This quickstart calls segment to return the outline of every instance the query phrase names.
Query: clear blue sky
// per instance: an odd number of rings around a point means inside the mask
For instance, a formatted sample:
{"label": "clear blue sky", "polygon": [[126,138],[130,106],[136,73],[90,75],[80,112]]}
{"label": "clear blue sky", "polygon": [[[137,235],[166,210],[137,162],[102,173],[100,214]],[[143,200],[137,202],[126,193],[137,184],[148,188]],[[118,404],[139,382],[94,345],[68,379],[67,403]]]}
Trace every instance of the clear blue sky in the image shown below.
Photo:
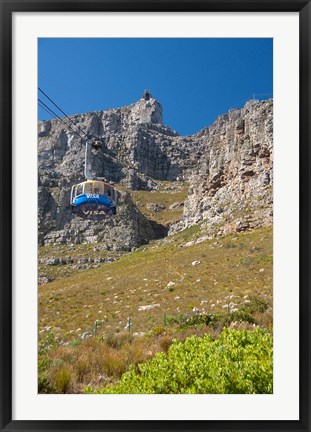
{"label": "clear blue sky", "polygon": [[[98,39],[60,38],[40,38],[38,44],[38,84],[68,115],[120,107],[133,103],[141,97],[145,88],[150,89],[152,94],[163,106],[164,123],[182,135],[194,133],[211,124],[220,115],[232,108],[242,107],[254,94],[256,99],[266,99],[273,96],[273,40],[265,38],[223,39],[204,38],[200,39],[168,38],[102,38]],[[47,119],[51,117],[39,107],[39,119]]]}

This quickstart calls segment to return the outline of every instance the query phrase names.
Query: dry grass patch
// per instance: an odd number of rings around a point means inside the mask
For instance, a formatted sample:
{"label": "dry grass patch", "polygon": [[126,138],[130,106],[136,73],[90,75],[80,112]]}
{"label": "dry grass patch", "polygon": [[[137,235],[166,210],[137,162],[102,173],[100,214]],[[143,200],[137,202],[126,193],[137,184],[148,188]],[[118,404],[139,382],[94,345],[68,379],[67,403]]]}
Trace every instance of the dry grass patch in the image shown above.
{"label": "dry grass patch", "polygon": [[[93,333],[95,321],[99,321],[98,336],[122,331],[131,317],[132,332],[146,332],[158,325],[163,325],[165,314],[171,315],[191,312],[193,308],[210,312],[221,311],[226,304],[233,303],[243,304],[245,295],[255,295],[264,297],[272,307],[272,228],[263,228],[233,236],[206,241],[189,247],[176,248],[176,244],[166,244],[135,252],[113,263],[92,270],[88,270],[65,279],[56,281],[39,288],[39,333],[42,337],[51,326],[57,338],[69,341],[80,336],[85,332]],[[145,310],[138,310],[143,306],[150,306]],[[247,260],[251,256],[251,263],[246,265]],[[200,261],[198,265],[191,265],[195,261]],[[227,247],[231,242],[235,247]]]}
{"label": "dry grass patch", "polygon": [[39,375],[39,393],[81,393],[85,387],[91,385],[99,388],[105,383],[111,383],[116,382],[121,378],[122,374],[128,370],[130,365],[142,363],[161,351],[166,352],[174,339],[169,336],[156,337],[151,335],[143,337],[133,337],[127,333],[122,333],[101,338],[90,338],[75,344],[75,343],[64,346],[53,346],[40,350]]}
{"label": "dry grass patch", "polygon": [[163,181],[159,182],[159,190],[153,191],[145,191],[141,190],[137,191],[129,191],[134,202],[142,213],[149,219],[155,221],[159,224],[166,225],[181,220],[183,213],[183,204],[187,197],[189,185],[185,182],[176,182]]}

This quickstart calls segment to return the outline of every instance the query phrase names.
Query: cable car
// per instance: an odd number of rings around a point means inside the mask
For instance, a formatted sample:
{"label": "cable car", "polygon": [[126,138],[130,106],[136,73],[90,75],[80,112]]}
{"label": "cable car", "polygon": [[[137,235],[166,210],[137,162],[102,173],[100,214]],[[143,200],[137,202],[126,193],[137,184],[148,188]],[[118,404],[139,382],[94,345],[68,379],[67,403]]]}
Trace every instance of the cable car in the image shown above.
{"label": "cable car", "polygon": [[115,190],[110,184],[102,180],[95,179],[97,180],[87,180],[72,187],[71,192],[70,202],[74,214],[86,219],[102,219],[103,217],[116,215],[117,192]]}
{"label": "cable car", "polygon": [[70,203],[73,213],[82,218],[94,220],[100,220],[108,216],[116,215],[117,192],[112,185],[105,181],[105,179],[101,177],[93,177],[88,170],[88,155],[89,143],[91,147],[97,151],[101,148],[100,142],[91,143],[86,140],[85,154],[84,173],[86,180],[73,186],[71,190]]}

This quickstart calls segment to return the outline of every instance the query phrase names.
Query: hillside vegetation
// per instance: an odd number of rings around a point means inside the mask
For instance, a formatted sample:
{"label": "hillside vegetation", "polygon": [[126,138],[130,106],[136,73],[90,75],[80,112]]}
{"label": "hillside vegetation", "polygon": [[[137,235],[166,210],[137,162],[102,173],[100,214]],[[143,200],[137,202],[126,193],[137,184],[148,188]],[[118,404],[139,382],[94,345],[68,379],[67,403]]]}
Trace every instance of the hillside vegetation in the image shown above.
{"label": "hillside vegetation", "polygon": [[38,132],[38,241],[39,245],[38,334],[39,340],[38,389],[42,393],[272,393],[272,297],[273,149],[273,101],[248,101],[242,109],[234,109],[218,117],[214,123],[196,134],[184,138],[162,123],[162,105],[153,98],[142,98],[130,106],[73,116],[74,123],[95,142],[88,156],[89,169],[93,177],[103,177],[114,183],[118,192],[117,215],[103,221],[85,220],[73,214],[69,205],[70,187],[84,178],[85,141],[78,135],[65,132],[63,123],[56,120],[40,122]]}
{"label": "hillside vegetation", "polygon": [[[244,393],[255,394],[272,393],[272,336],[258,328],[252,332],[225,329],[215,341],[209,334],[201,338],[194,336],[190,337],[183,343],[175,341],[169,349],[167,354],[159,353],[152,359],[137,366],[132,365],[129,372],[125,373],[117,385],[104,387],[99,393],[140,394],[181,394],[185,393],[200,394],[237,394]],[[94,392],[90,387],[86,392]]]}
{"label": "hillside vegetation", "polygon": [[[237,329],[252,330],[257,326],[272,331],[272,228],[262,228],[224,237],[205,239],[205,229],[203,224],[193,226],[165,239],[153,242],[127,255],[119,257],[117,261],[103,264],[98,268],[81,271],[76,274],[58,279],[39,288],[39,391],[67,393],[102,390],[107,385],[115,384],[132,365],[137,365],[153,357],[158,352],[167,352],[174,340],[186,341],[188,337],[195,335],[201,337],[209,333],[214,339],[226,327]],[[79,245],[80,250],[88,251],[91,245]]]}
{"label": "hillside vegetation", "polygon": [[136,332],[148,331],[157,325],[163,324],[164,314],[169,315],[187,314],[195,309],[211,312],[233,309],[247,301],[246,296],[259,296],[271,303],[272,293],[272,228],[265,228],[226,237],[204,241],[190,246],[183,246],[199,234],[199,227],[195,226],[175,236],[168,243],[164,240],[142,248],[114,262],[105,264],[98,268],[87,270],[72,276],[55,281],[39,288],[39,334],[52,329],[57,337],[66,341],[93,329],[95,320],[100,322],[100,335],[112,331],[122,331],[130,317],[132,322],[132,330]]}

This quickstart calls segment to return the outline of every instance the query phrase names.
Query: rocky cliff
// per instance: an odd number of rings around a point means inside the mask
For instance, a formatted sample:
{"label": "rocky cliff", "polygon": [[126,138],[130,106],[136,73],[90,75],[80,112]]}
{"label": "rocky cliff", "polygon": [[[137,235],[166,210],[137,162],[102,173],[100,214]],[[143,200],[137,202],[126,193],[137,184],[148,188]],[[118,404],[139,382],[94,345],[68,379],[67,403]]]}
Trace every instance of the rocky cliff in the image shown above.
{"label": "rocky cliff", "polygon": [[227,114],[219,117],[216,122],[196,135],[197,140],[201,143],[202,155],[194,173],[190,180],[190,185],[188,198],[185,204],[183,226],[186,227],[204,220],[206,224],[211,226],[215,223],[219,225],[219,233],[229,233],[272,224],[273,146],[273,119],[272,100],[261,102],[249,101],[242,110],[232,110]]}
{"label": "rocky cliff", "polygon": [[[162,123],[162,106],[152,97],[147,100],[143,97],[132,105],[120,108],[77,115],[69,117],[76,126],[69,130],[60,120],[42,121],[38,123],[39,216],[39,244],[96,242],[119,243],[126,249],[132,249],[150,240],[166,234],[169,227],[159,226],[145,217],[134,204],[127,190],[157,190],[159,180],[189,181],[189,195],[185,203],[183,220],[170,227],[170,233],[204,220],[209,224],[219,223],[222,232],[229,232],[272,222],[272,154],[273,142],[272,101],[250,101],[241,109],[232,110],[227,114],[220,116],[213,125],[191,136],[183,137]],[[102,222],[83,221],[72,214],[69,203],[71,185],[84,180],[84,156],[86,137],[96,139],[100,146],[98,150],[90,152],[88,168],[94,176],[102,177],[119,185],[119,198],[118,215]]]}

